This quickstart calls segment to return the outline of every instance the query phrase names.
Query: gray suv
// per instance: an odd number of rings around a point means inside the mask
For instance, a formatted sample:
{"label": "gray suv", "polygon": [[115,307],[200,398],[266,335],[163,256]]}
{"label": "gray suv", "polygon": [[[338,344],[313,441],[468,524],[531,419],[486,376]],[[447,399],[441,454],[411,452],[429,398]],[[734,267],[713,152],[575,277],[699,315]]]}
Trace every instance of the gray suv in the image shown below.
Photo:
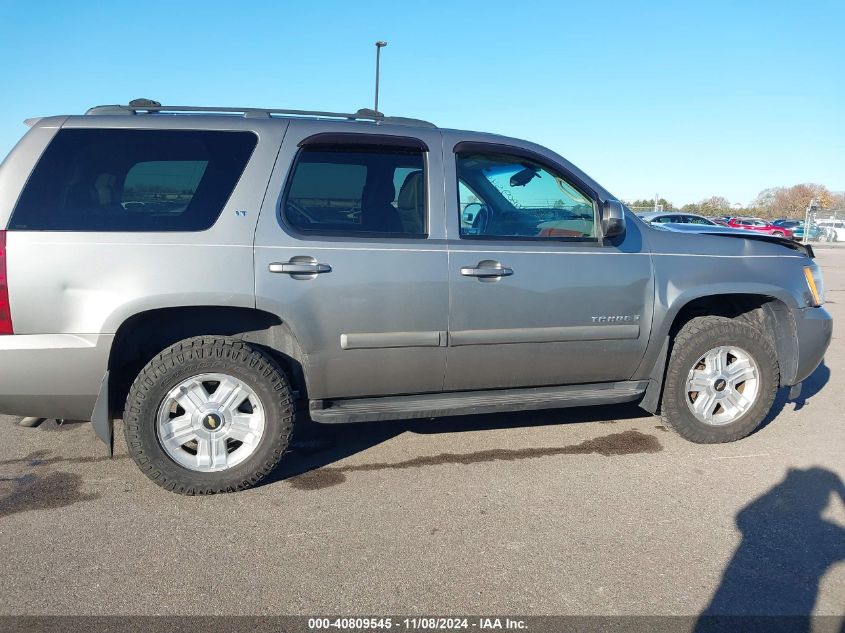
{"label": "gray suv", "polygon": [[769,412],[778,386],[797,388],[821,361],[833,331],[819,270],[809,248],[787,240],[750,234],[673,232],[643,223],[598,183],[559,155],[539,145],[502,136],[437,128],[429,123],[362,110],[354,114],[255,109],[168,107],[142,99],[125,106],[99,106],[82,116],[59,116],[27,121],[31,127],[0,168],[0,412],[16,415],[88,420],[111,451],[113,420],[122,418],[128,450],[142,471],[159,485],[182,494],[203,494],[244,489],[257,483],[284,457],[298,416],[320,423],[341,423],[564,407],[637,401],[693,443],[734,441],[751,433]]}

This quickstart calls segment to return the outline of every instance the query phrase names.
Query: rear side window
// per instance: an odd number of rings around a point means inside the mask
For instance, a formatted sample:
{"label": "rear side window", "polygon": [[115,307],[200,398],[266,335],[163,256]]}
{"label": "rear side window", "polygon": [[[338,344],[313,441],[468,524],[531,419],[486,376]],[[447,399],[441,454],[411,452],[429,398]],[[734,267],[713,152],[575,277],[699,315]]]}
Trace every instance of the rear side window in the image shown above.
{"label": "rear side window", "polygon": [[402,148],[392,148],[341,146],[334,147],[320,146],[311,148],[307,146],[300,150],[288,184],[283,204],[283,214],[288,225],[300,232],[323,234],[357,234],[388,235],[406,238],[425,237],[425,180],[424,157],[422,151]]}
{"label": "rear side window", "polygon": [[257,142],[257,137],[252,132],[238,132],[171,130],[116,130],[61,129],[37,164],[14,210],[9,228],[13,230],[68,231],[203,231],[215,223],[239,179]]}

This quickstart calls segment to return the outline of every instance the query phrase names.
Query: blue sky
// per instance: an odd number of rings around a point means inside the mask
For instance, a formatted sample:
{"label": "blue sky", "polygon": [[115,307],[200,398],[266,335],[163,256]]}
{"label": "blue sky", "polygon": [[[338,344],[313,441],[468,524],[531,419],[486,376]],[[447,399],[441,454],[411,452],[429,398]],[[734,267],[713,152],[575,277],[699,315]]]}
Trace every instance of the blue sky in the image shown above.
{"label": "blue sky", "polygon": [[817,181],[835,191],[845,190],[845,3],[840,0],[797,2],[514,2],[365,2],[269,2],[77,1],[0,0],[0,155],[4,156],[25,131],[22,119],[37,115],[81,113],[94,104],[121,103],[143,96],[171,104],[256,106],[343,110],[372,107],[374,40],[383,38],[381,109],[387,113],[428,119],[442,126],[497,132],[536,141],[568,157],[621,198],[652,197],[656,192],[679,205],[717,194],[745,204],[767,187]]}

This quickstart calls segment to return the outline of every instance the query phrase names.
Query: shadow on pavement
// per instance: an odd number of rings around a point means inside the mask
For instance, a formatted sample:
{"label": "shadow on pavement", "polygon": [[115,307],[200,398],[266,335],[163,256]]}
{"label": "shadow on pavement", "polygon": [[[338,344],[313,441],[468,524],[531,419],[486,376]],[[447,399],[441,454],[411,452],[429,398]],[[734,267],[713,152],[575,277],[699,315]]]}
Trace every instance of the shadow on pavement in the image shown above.
{"label": "shadow on pavement", "polygon": [[309,490],[328,487],[345,481],[345,472],[360,470],[379,470],[430,466],[448,463],[473,463],[504,460],[508,461],[561,454],[595,453],[605,455],[614,455],[644,452],[656,452],[662,449],[657,438],[634,430],[606,435],[574,445],[517,450],[505,448],[482,451],[467,454],[447,453],[410,459],[404,462],[385,464],[370,464],[340,468],[324,468],[333,463],[382,443],[406,432],[425,434],[458,433],[499,429],[556,425],[585,422],[602,422],[606,424],[620,420],[643,418],[649,416],[634,404],[604,406],[473,416],[460,416],[443,418],[343,425],[326,425],[307,423],[296,433],[292,445],[292,451],[261,485],[287,480],[296,488]]}
{"label": "shadow on pavement", "polygon": [[696,633],[736,630],[739,624],[752,625],[754,617],[764,621],[766,631],[811,631],[811,614],[816,601],[821,578],[831,566],[845,559],[845,529],[821,517],[831,500],[837,497],[845,504],[845,485],[835,473],[822,468],[791,469],[783,481],[739,511],[735,520],[742,535],[742,540],[725,570],[720,584],[707,608],[702,613],[695,628]]}
{"label": "shadow on pavement", "polygon": [[830,381],[831,372],[823,360],[818,368],[803,382],[802,391],[798,398],[794,401],[796,405],[795,410],[797,411],[803,408],[806,404],[808,400],[820,392],[823,387]]}
{"label": "shadow on pavement", "polygon": [[798,411],[809,405],[808,401],[819,393],[830,380],[831,372],[823,361],[810,376],[803,381],[801,393],[794,401],[790,401],[788,397],[789,388],[785,388],[779,389],[774,402],[770,411],[756,430],[755,433],[766,427],[775,420],[789,403],[793,402],[795,406],[794,410]]}

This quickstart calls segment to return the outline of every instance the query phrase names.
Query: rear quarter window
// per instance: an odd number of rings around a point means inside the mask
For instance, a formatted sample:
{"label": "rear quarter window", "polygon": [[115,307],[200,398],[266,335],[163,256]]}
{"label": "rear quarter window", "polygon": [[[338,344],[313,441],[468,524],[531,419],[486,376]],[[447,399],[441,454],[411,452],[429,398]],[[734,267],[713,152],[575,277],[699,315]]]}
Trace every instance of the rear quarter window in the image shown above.
{"label": "rear quarter window", "polygon": [[59,131],[40,159],[28,181],[14,210],[9,226],[9,230],[146,232],[207,230],[216,222],[241,175],[257,142],[257,138],[252,132],[240,132],[177,130],[118,130],[64,129]]}

